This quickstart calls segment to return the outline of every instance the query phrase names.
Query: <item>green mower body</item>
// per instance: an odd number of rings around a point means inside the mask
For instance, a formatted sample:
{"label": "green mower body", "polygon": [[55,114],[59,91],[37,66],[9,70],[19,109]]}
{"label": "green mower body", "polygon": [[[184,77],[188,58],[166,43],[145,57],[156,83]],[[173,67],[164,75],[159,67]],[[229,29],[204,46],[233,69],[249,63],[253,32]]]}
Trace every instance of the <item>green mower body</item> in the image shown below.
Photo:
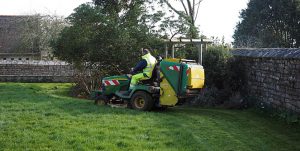
{"label": "green mower body", "polygon": [[106,77],[102,79],[100,89],[94,91],[94,97],[96,101],[102,100],[106,103],[119,104],[126,104],[131,107],[135,109],[142,110],[150,110],[154,107],[170,107],[175,105],[180,104],[188,98],[197,96],[200,92],[204,85],[204,70],[202,66],[194,61],[190,60],[178,59],[167,59],[163,60],[157,64],[152,76],[150,79],[140,81],[128,95],[128,90],[130,83],[130,76],[126,75],[114,76]]}

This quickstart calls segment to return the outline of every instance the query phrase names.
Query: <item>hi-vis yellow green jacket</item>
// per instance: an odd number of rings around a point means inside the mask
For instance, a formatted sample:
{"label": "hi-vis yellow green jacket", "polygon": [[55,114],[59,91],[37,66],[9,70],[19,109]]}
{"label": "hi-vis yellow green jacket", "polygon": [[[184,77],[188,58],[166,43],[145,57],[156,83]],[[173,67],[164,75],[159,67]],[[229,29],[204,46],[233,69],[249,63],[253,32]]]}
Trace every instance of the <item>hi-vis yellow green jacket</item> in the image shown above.
{"label": "hi-vis yellow green jacket", "polygon": [[145,54],[147,55],[142,56],[142,59],[145,59],[147,62],[147,66],[143,69],[143,73],[145,74],[150,78],[151,78],[153,70],[157,61],[156,61],[155,57],[154,57],[149,53]]}

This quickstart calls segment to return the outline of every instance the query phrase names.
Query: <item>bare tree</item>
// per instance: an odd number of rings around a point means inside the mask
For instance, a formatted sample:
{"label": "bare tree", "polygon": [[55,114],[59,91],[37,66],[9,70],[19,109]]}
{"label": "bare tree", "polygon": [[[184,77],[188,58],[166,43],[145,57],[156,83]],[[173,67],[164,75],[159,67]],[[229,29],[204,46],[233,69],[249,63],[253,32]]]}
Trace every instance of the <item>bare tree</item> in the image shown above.
{"label": "bare tree", "polygon": [[66,24],[63,18],[59,16],[44,15],[36,14],[37,15],[28,16],[23,18],[23,22],[20,27],[21,28],[22,28],[21,36],[22,46],[21,44],[22,49],[29,49],[33,51],[33,52],[42,53],[42,52],[46,54],[42,56],[47,58],[45,59],[49,59],[53,56],[51,56],[52,48],[50,47],[50,43],[59,36],[59,34],[66,25]]}
{"label": "bare tree", "polygon": [[[189,38],[196,38],[198,35],[197,29],[195,25],[196,19],[197,21],[200,5],[200,3],[204,0],[161,0],[162,3],[164,3],[177,14],[181,17],[185,19],[185,20],[189,25],[189,32],[188,34]],[[174,4],[174,3],[170,2],[173,1],[181,2],[180,3],[182,7],[180,8],[176,8]]]}

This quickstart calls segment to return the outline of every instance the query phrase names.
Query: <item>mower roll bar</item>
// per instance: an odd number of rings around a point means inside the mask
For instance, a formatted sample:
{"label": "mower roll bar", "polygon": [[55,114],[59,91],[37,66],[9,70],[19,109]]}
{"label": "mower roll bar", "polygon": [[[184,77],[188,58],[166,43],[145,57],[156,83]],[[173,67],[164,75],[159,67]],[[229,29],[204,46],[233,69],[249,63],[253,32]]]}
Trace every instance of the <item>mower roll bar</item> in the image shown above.
{"label": "mower roll bar", "polygon": [[207,44],[209,44],[213,43],[213,41],[209,39],[184,39],[180,38],[178,39],[163,39],[163,41],[165,44],[165,58],[168,58],[168,44],[171,44],[172,46],[172,58],[174,58],[175,46],[175,44],[195,44],[197,46],[198,50],[198,62],[201,66],[202,64],[202,59],[203,47],[204,44],[206,50]]}

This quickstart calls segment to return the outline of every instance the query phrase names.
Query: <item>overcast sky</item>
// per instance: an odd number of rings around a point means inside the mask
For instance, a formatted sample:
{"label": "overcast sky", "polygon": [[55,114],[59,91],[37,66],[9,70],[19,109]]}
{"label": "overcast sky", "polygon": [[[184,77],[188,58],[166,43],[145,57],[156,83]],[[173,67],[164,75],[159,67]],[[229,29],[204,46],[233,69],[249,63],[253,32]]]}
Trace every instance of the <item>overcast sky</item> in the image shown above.
{"label": "overcast sky", "polygon": [[[220,37],[225,36],[226,42],[233,42],[232,36],[236,25],[239,20],[239,12],[246,7],[249,0],[204,0],[201,4],[200,9],[199,16],[197,20],[197,24],[200,25],[200,32],[209,37],[212,36],[216,36]],[[72,13],[74,8],[85,2],[89,2],[92,0],[0,0],[0,15],[25,15],[38,13],[45,14],[54,14],[64,16],[66,17]]]}

